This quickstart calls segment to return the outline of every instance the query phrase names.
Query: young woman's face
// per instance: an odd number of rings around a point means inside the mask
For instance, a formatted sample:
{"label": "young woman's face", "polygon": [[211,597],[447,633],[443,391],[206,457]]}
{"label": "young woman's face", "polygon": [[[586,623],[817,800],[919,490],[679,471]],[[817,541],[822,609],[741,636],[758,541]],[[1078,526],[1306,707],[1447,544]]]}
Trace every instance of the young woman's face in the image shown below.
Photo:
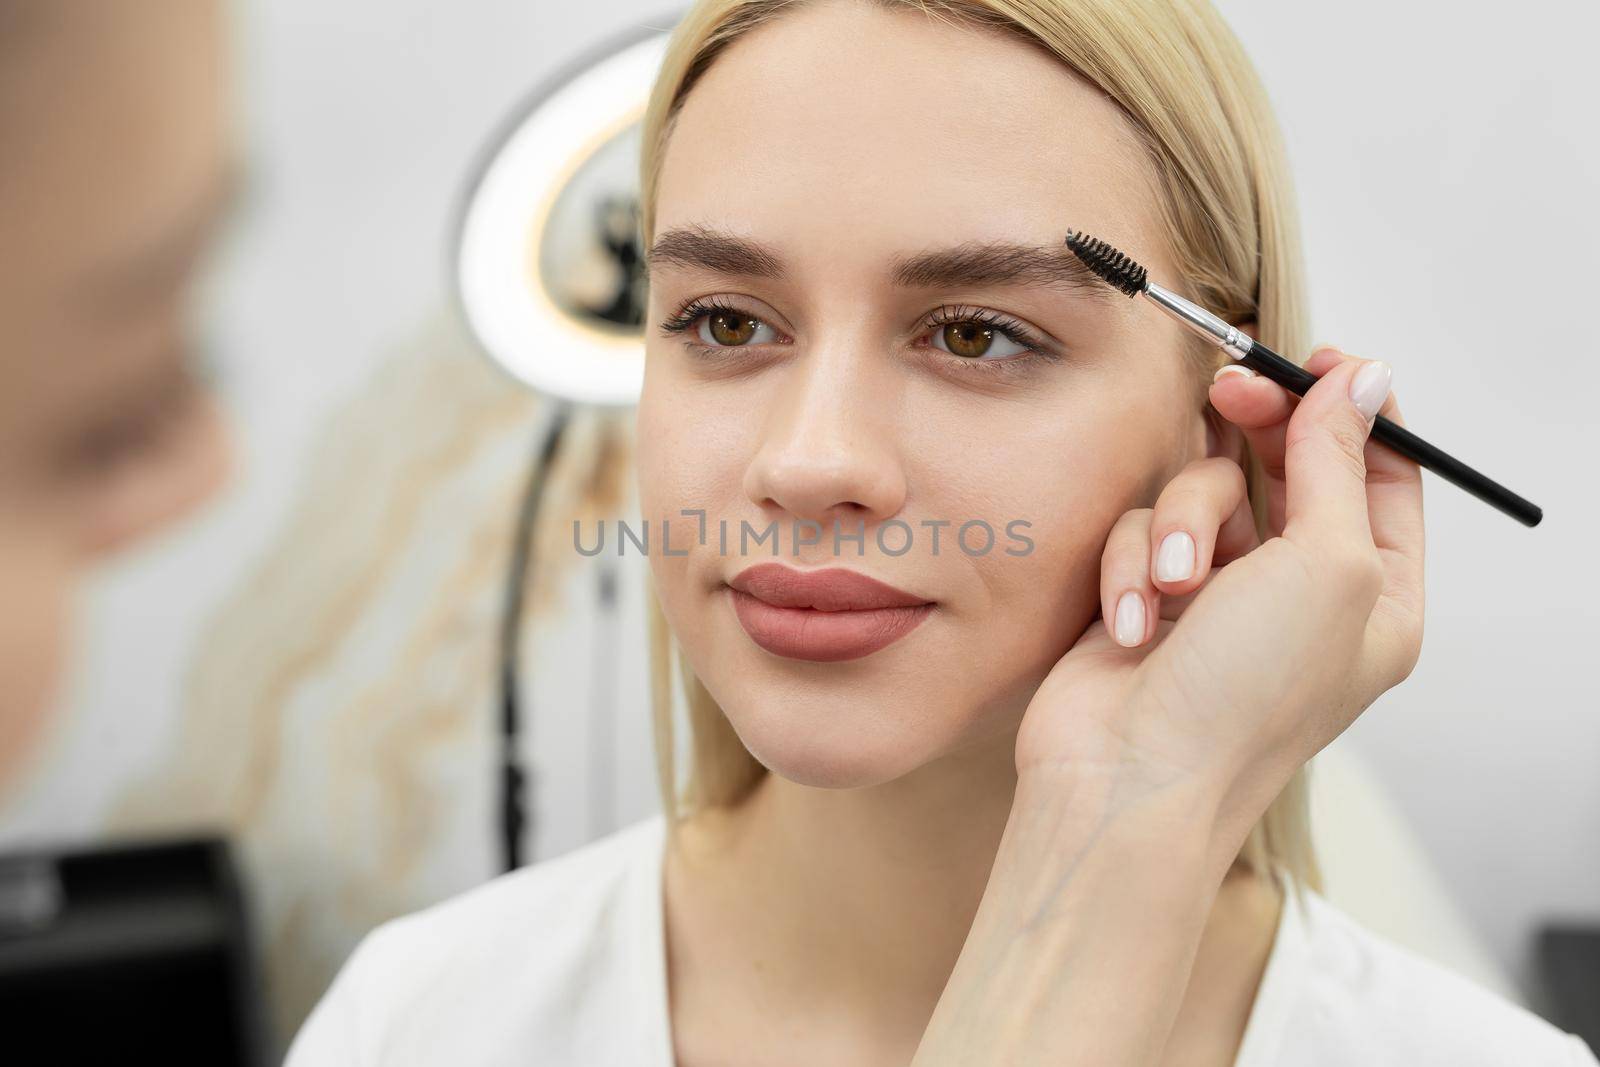
{"label": "young woman's face", "polygon": [[[1022,42],[856,3],[824,0],[751,33],[723,54],[688,96],[664,156],[653,239],[645,385],[638,418],[640,498],[655,537],[670,519],[672,556],[653,545],[650,558],[664,610],[692,665],[754,755],[777,774],[808,785],[859,786],[890,780],[946,754],[1014,732],[1032,691],[1097,614],[1100,551],[1113,521],[1128,508],[1149,505],[1168,478],[1207,449],[1207,421],[1178,326],[1077,275],[1062,242],[1069,228],[1103,236],[1167,279],[1149,168],[1117,108],[1065,65]],[[840,567],[883,581],[933,606],[860,616],[856,625],[758,605],[728,585],[748,565],[775,561],[804,572]],[[753,538],[776,522],[779,549]],[[680,509],[704,509],[707,536],[699,543],[699,520]],[[919,621],[887,645],[893,622]],[[697,316],[679,333],[660,325]]]}
{"label": "young woman's face", "polygon": [[212,405],[186,360],[184,303],[195,265],[226,188],[227,161],[220,94],[221,22],[214,0],[144,0],[140,4],[72,5],[36,0],[6,4],[0,20],[0,233],[6,236],[0,263],[0,786],[41,722],[60,663],[69,595],[80,571],[98,556],[160,527],[210,493],[224,469],[225,448]]}

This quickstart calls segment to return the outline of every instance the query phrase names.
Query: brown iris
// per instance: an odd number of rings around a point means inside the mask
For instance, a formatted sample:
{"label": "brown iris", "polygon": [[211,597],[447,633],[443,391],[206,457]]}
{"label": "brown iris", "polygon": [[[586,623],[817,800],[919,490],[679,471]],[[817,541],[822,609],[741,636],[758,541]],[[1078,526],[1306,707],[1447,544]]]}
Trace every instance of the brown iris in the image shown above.
{"label": "brown iris", "polygon": [[979,357],[987,353],[992,344],[995,330],[979,322],[957,322],[945,325],[942,329],[944,339],[951,353],[962,356]]}
{"label": "brown iris", "polygon": [[719,344],[733,346],[743,345],[749,340],[759,325],[758,320],[738,313],[726,311],[717,311],[708,316],[711,333]]}

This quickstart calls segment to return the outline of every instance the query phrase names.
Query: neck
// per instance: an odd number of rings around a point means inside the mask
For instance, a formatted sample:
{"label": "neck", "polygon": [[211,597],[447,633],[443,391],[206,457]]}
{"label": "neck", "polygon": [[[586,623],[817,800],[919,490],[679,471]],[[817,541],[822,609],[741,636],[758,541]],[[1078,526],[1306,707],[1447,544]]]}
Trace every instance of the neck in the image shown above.
{"label": "neck", "polygon": [[[755,960],[766,1003],[875,1034],[873,1042],[914,1048],[955,965],[986,887],[1016,789],[1013,733],[1006,733],[875,786],[833,789],[800,785],[768,772],[737,809],[697,815],[671,863],[682,873],[668,879],[670,911],[699,910],[705,938],[725,943],[740,964],[683,943],[681,950],[723,973]],[[1172,1037],[1181,1047],[1203,1033],[1202,1046],[1235,1042],[1242,1031],[1275,929],[1278,902],[1264,881],[1232,874],[1223,885],[1196,960],[1195,972],[1208,988],[1191,991]],[[685,899],[670,901],[675,880]],[[1194,1062],[1232,1062],[1222,1056]]]}
{"label": "neck", "polygon": [[877,786],[835,789],[799,785],[768,772],[739,807],[726,815],[698,855],[721,869],[721,914],[732,919],[746,950],[783,963],[772,975],[786,1001],[886,1021],[901,1020],[919,1036],[955,964],[986,885],[1015,792],[1014,733],[1005,733]]}

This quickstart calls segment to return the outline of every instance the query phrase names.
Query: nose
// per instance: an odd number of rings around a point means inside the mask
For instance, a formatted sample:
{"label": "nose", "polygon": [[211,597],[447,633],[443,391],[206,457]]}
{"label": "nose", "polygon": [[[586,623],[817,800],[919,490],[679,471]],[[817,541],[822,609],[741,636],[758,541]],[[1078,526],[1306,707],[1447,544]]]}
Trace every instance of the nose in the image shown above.
{"label": "nose", "polygon": [[760,445],[745,473],[744,488],[748,498],[766,513],[779,508],[791,519],[815,521],[830,536],[836,520],[843,534],[892,518],[906,502],[905,473],[896,447],[894,428],[897,391],[890,359],[872,359],[846,337],[826,344],[816,344],[789,364],[764,413]]}

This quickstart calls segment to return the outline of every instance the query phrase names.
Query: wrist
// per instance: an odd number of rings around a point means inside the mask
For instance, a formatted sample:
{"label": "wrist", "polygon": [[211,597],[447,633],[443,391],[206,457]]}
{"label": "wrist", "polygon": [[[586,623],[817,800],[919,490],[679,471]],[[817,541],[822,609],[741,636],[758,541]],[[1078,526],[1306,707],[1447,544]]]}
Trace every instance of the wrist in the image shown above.
{"label": "wrist", "polygon": [[918,1052],[917,1065],[1064,1061],[1131,1063],[1153,1062],[1161,1050],[1188,981],[1189,968],[1224,872],[1213,869],[1211,834],[1216,796],[1186,781],[1151,790],[1148,782],[1121,775],[1100,775],[1078,771],[1022,774],[985,892],[963,950]]}
{"label": "wrist", "polygon": [[1157,780],[1143,772],[1078,770],[1033,771],[1019,776],[1010,815],[994,867],[1015,874],[1036,872],[1039,894],[1049,894],[1079,871],[1114,870],[1128,892],[1151,898],[1149,903],[1159,907],[1163,896],[1178,904],[1195,896],[1209,899],[1243,842],[1223,815],[1227,792],[1219,782],[1181,775]]}

